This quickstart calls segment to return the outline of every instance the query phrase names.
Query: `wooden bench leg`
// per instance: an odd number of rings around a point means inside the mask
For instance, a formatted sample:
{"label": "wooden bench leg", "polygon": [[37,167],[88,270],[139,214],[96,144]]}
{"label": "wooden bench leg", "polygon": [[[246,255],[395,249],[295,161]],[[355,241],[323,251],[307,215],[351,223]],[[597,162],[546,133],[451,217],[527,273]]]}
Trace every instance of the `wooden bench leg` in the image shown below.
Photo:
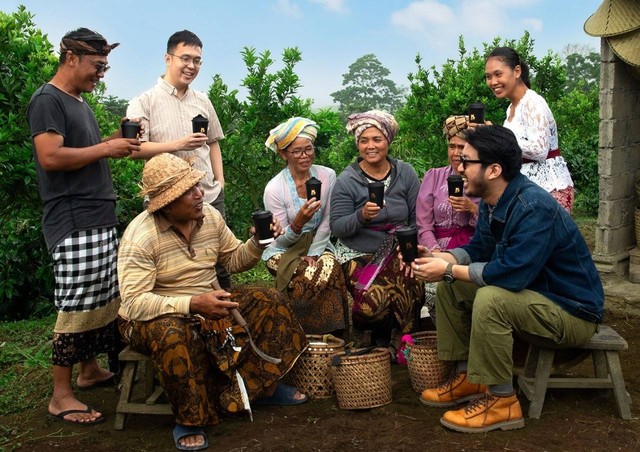
{"label": "wooden bench leg", "polygon": [[539,355],[535,375],[535,380],[533,383],[533,389],[528,412],[528,417],[534,419],[539,419],[545,399],[548,382],[555,354],[555,350],[542,348],[538,350]]}
{"label": "wooden bench leg", "polygon": [[121,412],[120,408],[125,404],[131,401],[131,400],[138,362],[136,361],[126,361],[125,364],[121,379],[121,391],[120,396],[116,410],[116,414],[114,424],[114,429],[119,430],[123,430],[127,413]]}
{"label": "wooden bench leg", "polygon": [[618,412],[621,418],[627,420],[631,419],[630,404],[630,397],[626,390],[618,353],[617,351],[606,351],[606,360],[612,384]]}

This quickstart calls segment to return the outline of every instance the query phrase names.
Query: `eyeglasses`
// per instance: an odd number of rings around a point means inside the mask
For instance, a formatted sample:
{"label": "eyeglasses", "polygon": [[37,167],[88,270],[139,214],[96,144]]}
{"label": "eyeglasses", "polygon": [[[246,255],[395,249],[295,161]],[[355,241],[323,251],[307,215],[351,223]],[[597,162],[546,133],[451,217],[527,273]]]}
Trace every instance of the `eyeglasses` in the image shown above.
{"label": "eyeglasses", "polygon": [[304,148],[300,148],[290,151],[285,151],[289,153],[293,156],[293,157],[297,159],[301,158],[303,153],[307,156],[313,156],[315,152],[315,150],[314,146],[308,146]]}
{"label": "eyeglasses", "polygon": [[464,170],[465,168],[466,170],[467,164],[477,163],[479,164],[483,164],[485,163],[481,160],[468,159],[466,156],[462,155],[461,154],[460,159]]}
{"label": "eyeglasses", "polygon": [[95,69],[98,74],[101,73],[106,73],[110,68],[110,66],[104,63],[99,62],[95,61],[87,56],[83,54],[84,58],[85,58],[91,62]]}
{"label": "eyeglasses", "polygon": [[202,60],[199,56],[194,58],[188,55],[177,55],[168,53],[171,57],[172,56],[179,58],[185,66],[189,66],[192,62],[195,67],[200,67],[202,64]]}

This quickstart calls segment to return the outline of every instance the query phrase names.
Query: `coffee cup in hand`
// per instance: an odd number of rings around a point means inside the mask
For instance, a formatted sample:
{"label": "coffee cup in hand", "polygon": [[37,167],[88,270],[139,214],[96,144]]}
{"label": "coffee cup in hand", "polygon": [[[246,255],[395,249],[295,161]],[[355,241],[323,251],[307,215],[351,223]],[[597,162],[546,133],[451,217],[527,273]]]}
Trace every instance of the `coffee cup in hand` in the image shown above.
{"label": "coffee cup in hand", "polygon": [[260,210],[253,212],[252,217],[259,243],[264,245],[270,243],[274,240],[273,233],[271,228],[271,224],[273,221],[273,217],[271,212],[267,210]]}
{"label": "coffee cup in hand", "polygon": [[418,239],[417,230],[412,227],[406,227],[397,230],[395,233],[404,263],[409,264],[415,261],[418,256]]}
{"label": "coffee cup in hand", "polygon": [[463,189],[464,183],[461,175],[457,174],[450,174],[447,179],[448,189],[448,195],[451,196],[459,197],[463,196]]}
{"label": "coffee cup in hand", "polygon": [[138,122],[126,120],[121,123],[121,130],[122,138],[126,138],[131,139],[138,138],[138,135],[141,130],[141,124]]}
{"label": "coffee cup in hand", "polygon": [[193,133],[200,133],[207,134],[208,128],[208,119],[203,116],[199,114],[193,118],[192,121]]}
{"label": "coffee cup in hand", "polygon": [[483,124],[485,123],[485,114],[486,106],[480,102],[476,102],[478,103],[473,103],[468,106],[468,110],[469,120],[470,123]]}
{"label": "coffee cup in hand", "polygon": [[314,177],[309,178],[304,185],[306,185],[307,201],[315,197],[316,201],[320,200],[321,192],[321,188],[322,182]]}
{"label": "coffee cup in hand", "polygon": [[384,204],[384,191],[385,187],[383,182],[375,181],[377,182],[370,182],[368,185],[369,201],[375,203],[379,206],[378,207],[382,208]]}

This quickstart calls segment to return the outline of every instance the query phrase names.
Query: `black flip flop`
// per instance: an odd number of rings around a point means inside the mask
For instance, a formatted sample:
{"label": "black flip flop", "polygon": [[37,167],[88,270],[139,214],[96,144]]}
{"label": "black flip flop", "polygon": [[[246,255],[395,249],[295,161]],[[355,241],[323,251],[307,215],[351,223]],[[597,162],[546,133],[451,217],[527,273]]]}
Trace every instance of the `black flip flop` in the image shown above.
{"label": "black flip flop", "polygon": [[91,413],[93,410],[88,404],[86,410],[75,409],[63,411],[57,414],[48,413],[48,418],[50,421],[67,423],[73,425],[88,426],[100,424],[104,422],[104,416],[100,416],[100,417],[92,421],[87,421],[83,422],[64,418],[69,414],[84,413]]}

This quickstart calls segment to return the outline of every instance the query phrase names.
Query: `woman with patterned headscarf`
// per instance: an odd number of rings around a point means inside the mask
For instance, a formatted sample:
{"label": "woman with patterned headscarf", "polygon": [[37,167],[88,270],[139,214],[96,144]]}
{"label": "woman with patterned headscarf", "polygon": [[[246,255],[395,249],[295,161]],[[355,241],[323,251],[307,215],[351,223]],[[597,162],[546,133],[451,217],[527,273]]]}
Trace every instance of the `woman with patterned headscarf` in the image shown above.
{"label": "woman with patterned headscarf", "polygon": [[[460,115],[447,118],[444,124],[444,136],[448,143],[448,156],[449,166],[429,169],[423,178],[416,204],[416,214],[419,237],[419,244],[423,245],[431,251],[442,251],[458,247],[467,244],[473,235],[478,215],[479,198],[469,198],[465,196],[449,196],[447,180],[450,175],[459,173],[458,169],[461,162],[460,156],[466,143],[465,134],[469,126],[469,117]],[[435,298],[435,283],[426,283],[426,300],[425,305],[429,311],[431,318],[435,322],[434,302]]]}
{"label": "woman with patterned headscarf", "polygon": [[[330,199],[336,178],[335,172],[329,168],[314,164],[315,152],[314,143],[318,130],[317,123],[305,118],[294,117],[272,129],[265,145],[281,156],[286,163],[286,167],[267,183],[264,194],[264,206],[277,218],[286,232],[276,239],[263,253],[263,258],[270,272],[276,276],[276,287],[283,292],[306,334],[342,333],[347,327],[349,320],[349,297],[341,267],[335,259],[333,245],[330,241],[329,213]],[[321,182],[319,199],[315,197],[307,198],[306,182],[313,177]]]}
{"label": "woman with patterned headscarf", "polygon": [[[408,333],[414,326],[415,305],[423,300],[423,285],[407,277],[400,268],[400,261],[394,258],[395,250],[395,230],[404,226],[416,226],[416,212],[415,205],[419,187],[419,181],[413,166],[389,156],[389,148],[398,130],[397,122],[393,116],[385,112],[374,110],[368,112],[349,115],[346,130],[354,135],[360,156],[338,176],[331,200],[331,232],[337,237],[336,254],[347,276],[347,285],[354,298],[353,315],[354,328],[372,330],[372,342],[378,345],[389,345],[392,355],[402,333]],[[368,185],[372,182],[382,182],[384,186],[384,203],[382,207],[369,200]]]}

